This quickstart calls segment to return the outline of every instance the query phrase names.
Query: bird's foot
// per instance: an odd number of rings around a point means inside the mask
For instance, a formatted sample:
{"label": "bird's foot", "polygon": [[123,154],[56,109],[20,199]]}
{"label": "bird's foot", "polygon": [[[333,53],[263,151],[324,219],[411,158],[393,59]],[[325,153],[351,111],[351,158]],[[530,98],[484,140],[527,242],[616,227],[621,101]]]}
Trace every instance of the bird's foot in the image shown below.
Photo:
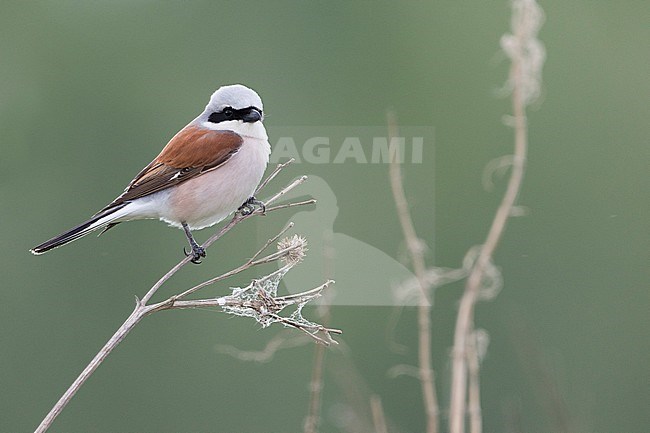
{"label": "bird's foot", "polygon": [[191,247],[191,252],[184,250],[186,257],[192,256],[191,262],[195,264],[201,264],[201,258],[206,257],[206,253],[204,248],[199,245],[195,240],[187,223],[183,221],[182,226],[185,232],[188,241]]}
{"label": "bird's foot", "polygon": [[206,257],[206,253],[204,248],[199,245],[195,243],[191,245],[191,250],[189,253],[184,247],[183,250],[186,256],[192,256],[191,262],[195,264],[199,264],[201,263],[201,259]]}
{"label": "bird's foot", "polygon": [[251,196],[238,208],[238,212],[243,216],[247,216],[255,212],[257,206],[261,209],[261,213],[264,215],[266,211],[265,205],[262,201],[258,200],[253,196]]}

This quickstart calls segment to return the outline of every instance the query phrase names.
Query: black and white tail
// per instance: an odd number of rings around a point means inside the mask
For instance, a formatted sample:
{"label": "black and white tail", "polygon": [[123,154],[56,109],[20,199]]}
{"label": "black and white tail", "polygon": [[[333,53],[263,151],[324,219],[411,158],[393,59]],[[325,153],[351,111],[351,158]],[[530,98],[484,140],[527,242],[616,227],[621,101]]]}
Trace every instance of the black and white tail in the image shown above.
{"label": "black and white tail", "polygon": [[102,228],[106,230],[119,223],[114,221],[124,216],[124,212],[119,212],[125,207],[127,203],[122,203],[121,205],[107,209],[95,215],[90,219],[63,233],[31,249],[30,252],[36,255],[39,255],[80,238],[95,230]]}

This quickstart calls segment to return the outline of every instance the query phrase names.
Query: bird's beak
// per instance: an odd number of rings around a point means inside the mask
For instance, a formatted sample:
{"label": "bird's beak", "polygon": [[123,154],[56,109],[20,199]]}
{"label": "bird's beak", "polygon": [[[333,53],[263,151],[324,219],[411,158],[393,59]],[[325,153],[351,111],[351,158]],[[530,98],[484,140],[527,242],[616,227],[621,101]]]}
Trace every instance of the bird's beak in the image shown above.
{"label": "bird's beak", "polygon": [[263,117],[261,112],[255,108],[250,108],[248,112],[242,118],[243,121],[247,123],[253,123],[262,120]]}

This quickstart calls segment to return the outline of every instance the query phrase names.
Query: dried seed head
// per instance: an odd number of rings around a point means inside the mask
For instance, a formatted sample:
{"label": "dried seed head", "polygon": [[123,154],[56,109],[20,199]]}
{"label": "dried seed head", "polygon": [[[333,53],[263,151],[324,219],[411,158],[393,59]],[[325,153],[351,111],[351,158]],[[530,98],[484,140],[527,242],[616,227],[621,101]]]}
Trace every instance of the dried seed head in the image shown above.
{"label": "dried seed head", "polygon": [[293,266],[301,262],[305,256],[307,251],[307,241],[304,237],[297,235],[292,235],[294,236],[282,238],[277,245],[278,250],[287,250],[286,254],[281,259],[285,264]]}

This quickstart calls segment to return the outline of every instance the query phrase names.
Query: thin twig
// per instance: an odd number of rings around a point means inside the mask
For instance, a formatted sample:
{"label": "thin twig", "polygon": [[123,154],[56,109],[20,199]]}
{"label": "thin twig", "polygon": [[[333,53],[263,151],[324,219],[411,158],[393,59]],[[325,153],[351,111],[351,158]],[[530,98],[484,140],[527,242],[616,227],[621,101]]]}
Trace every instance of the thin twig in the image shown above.
{"label": "thin twig", "polygon": [[289,159],[289,160],[283,163],[279,163],[273,171],[267,177],[267,178],[262,181],[255,191],[256,195],[271,181],[287,166],[295,161],[294,157]]}
{"label": "thin twig", "polygon": [[477,338],[477,331],[473,337],[468,340],[467,352],[468,374],[469,378],[468,391],[468,406],[470,433],[482,433],[482,414],[480,398],[480,363]]}
{"label": "thin twig", "polygon": [[[290,247],[285,249],[274,252],[262,258],[255,260],[250,259],[246,262],[238,267],[218,276],[205,281],[190,288],[181,293],[170,298],[166,301],[161,302],[163,303],[181,299],[203,288],[238,274],[254,266],[272,262],[285,255],[290,251]],[[285,227],[280,234],[287,230]],[[269,244],[265,245],[266,249]]]}
{"label": "thin twig", "polygon": [[[151,305],[146,304],[164,283],[190,261],[190,257],[186,257],[173,267],[150,288],[142,299],[136,298],[136,305],[134,310],[125,321],[80,374],[61,397],[36,429],[35,433],[41,433],[46,431],[80,388],[112,351],[140,321],[145,316],[155,311],[160,311],[162,303]],[[203,244],[203,248],[207,248],[239,223],[261,212],[259,209],[247,216],[237,212],[229,222]],[[306,175],[295,180],[265,202],[265,205],[273,202],[286,193],[306,180]],[[283,164],[279,164],[276,168],[260,185],[256,191],[256,194],[265,186],[285,167],[293,161],[291,160]],[[166,301],[168,306],[173,306],[173,302],[178,297],[172,297]],[[341,331],[324,329],[324,332],[334,332]],[[267,207],[266,212],[275,210]],[[190,293],[182,293],[185,295]]]}
{"label": "thin twig", "polygon": [[[321,416],[322,397],[324,386],[323,374],[324,369],[326,352],[324,345],[315,345],[309,389],[309,402],[308,411],[304,425],[304,433],[318,433]],[[334,274],[333,267],[333,249],[331,245],[331,236],[324,236],[323,258],[326,278],[332,278]],[[324,302],[321,307],[321,313],[320,320],[326,327],[330,320],[330,308],[329,303]]]}
{"label": "thin twig", "polygon": [[[289,318],[283,317],[273,314],[271,314],[272,317],[286,326],[295,328],[304,332],[316,342],[326,346],[332,343],[338,344],[334,339],[333,341],[331,334],[341,335],[343,330],[332,328],[328,328],[321,325],[314,327],[309,327],[309,328],[297,323]],[[320,337],[319,334],[324,334],[327,338]]]}
{"label": "thin twig", "polygon": [[272,203],[290,191],[297,186],[301,184],[305,181],[307,180],[307,176],[302,176],[295,180],[277,193],[271,197],[266,200],[265,203]]}
{"label": "thin twig", "polygon": [[266,242],[249,260],[248,263],[252,262],[258,258],[262,253],[264,251],[272,244],[278,240],[281,236],[289,230],[294,227],[294,222],[289,222],[280,232]]}
{"label": "thin twig", "polygon": [[93,373],[111,352],[139,322],[145,315],[141,304],[138,302],[134,310],[124,323],[102,348],[70,386],[39,425],[34,433],[41,433],[46,431],[84,383]]}
{"label": "thin twig", "polygon": [[376,395],[371,395],[370,400],[370,404],[375,432],[376,433],[388,433],[388,431],[383,409],[380,397]]}
{"label": "thin twig", "polygon": [[314,353],[309,390],[310,397],[308,413],[305,419],[304,433],[317,433],[320,419],[321,398],[323,385],[322,376],[325,352],[325,345],[317,345],[314,349]]}
{"label": "thin twig", "polygon": [[[171,269],[153,285],[140,301],[142,304],[146,304],[163,284],[191,260],[191,256],[187,256]],[[204,244],[204,248],[209,247],[212,243],[220,238],[237,224],[251,215],[243,217],[239,214],[236,214],[233,218],[214,235],[209,238]]]}
{"label": "thin twig", "polygon": [[435,387],[435,379],[432,367],[431,352],[431,325],[430,321],[431,307],[429,288],[427,281],[426,268],[423,254],[424,246],[422,240],[418,238],[415,229],[410,213],[402,182],[401,167],[398,161],[395,139],[398,135],[397,122],[393,113],[387,113],[390,161],[389,167],[391,186],[400,222],[420,291],[420,297],[418,307],[418,353],[419,377],[421,384],[426,420],[426,433],[437,433],[439,424],[439,409]]}
{"label": "thin twig", "polygon": [[297,202],[293,202],[274,206],[267,209],[267,211],[271,211],[305,205],[313,204],[317,203],[317,199],[309,199],[303,201]]}
{"label": "thin twig", "polygon": [[[288,331],[279,333],[273,337],[268,341],[264,349],[257,351],[249,351],[243,350],[231,345],[217,345],[215,350],[219,353],[228,355],[238,360],[246,362],[252,362],[265,363],[271,361],[278,352],[283,349],[296,347],[311,343],[309,339],[300,336],[296,337],[294,333],[287,330]],[[316,345],[317,348],[323,345]]]}
{"label": "thin twig", "polygon": [[[532,93],[527,94],[526,88],[531,88],[529,80],[537,79],[541,74],[541,66],[544,57],[530,59],[531,54],[539,54],[525,50],[532,43],[537,45],[536,34],[541,22],[541,10],[534,0],[513,1],[513,43],[508,54],[512,61],[511,66],[509,83],[512,87],[512,102],[514,122],[514,154],[512,160],[512,170],[505,193],[493,220],[484,244],[466,282],[464,293],[461,299],[455,327],[454,342],[452,353],[452,376],[450,406],[450,433],[465,433],[465,426],[468,364],[468,341],[474,333],[474,310],[486,272],[491,263],[493,254],[502,236],[508,219],[511,215],[523,181],[528,143],[525,104],[531,101]],[[527,64],[531,60],[535,61]]]}

